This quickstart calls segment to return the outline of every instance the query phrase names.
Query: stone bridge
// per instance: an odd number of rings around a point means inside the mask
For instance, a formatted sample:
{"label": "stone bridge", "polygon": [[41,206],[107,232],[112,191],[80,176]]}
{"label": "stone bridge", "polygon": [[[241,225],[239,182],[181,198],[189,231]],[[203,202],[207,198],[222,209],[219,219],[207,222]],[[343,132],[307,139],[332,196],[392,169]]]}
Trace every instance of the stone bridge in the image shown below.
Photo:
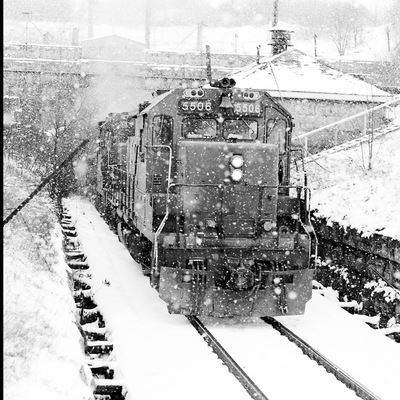
{"label": "stone bridge", "polygon": [[[130,101],[134,99],[147,100],[156,89],[168,89],[183,86],[198,86],[207,82],[206,66],[177,63],[163,64],[161,60],[154,55],[147,61],[131,61],[90,59],[84,58],[81,46],[65,46],[4,43],[3,48],[4,56],[3,61],[3,80],[4,94],[18,96],[27,85],[50,84],[57,84],[60,78],[74,82],[76,87],[92,88],[97,96],[109,99],[115,96]],[[237,70],[237,67],[212,65],[212,79],[218,79]],[[248,55],[246,62],[250,63],[252,59]]]}

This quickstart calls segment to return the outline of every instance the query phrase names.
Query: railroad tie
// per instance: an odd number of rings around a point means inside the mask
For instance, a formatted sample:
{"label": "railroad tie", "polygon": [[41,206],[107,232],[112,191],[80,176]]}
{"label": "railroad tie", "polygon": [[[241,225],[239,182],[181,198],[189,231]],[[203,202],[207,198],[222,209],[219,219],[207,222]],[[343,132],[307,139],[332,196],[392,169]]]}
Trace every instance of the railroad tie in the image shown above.
{"label": "railroad tie", "polygon": [[88,327],[83,329],[83,333],[84,333],[86,338],[91,341],[107,341],[108,339],[108,331],[104,328],[92,328]]}
{"label": "railroad tie", "polygon": [[113,343],[109,341],[102,341],[104,340],[97,341],[93,341],[87,340],[85,346],[85,350],[87,354],[92,355],[96,355],[100,354],[101,355],[105,354],[109,355],[112,352],[113,348]]}
{"label": "railroad tie", "polygon": [[94,391],[95,399],[100,399],[95,395],[109,395],[111,400],[121,400],[125,398],[123,391],[123,386],[122,382],[117,381],[113,379],[114,380],[106,379],[94,379],[96,387]]}
{"label": "railroad tie", "polygon": [[80,311],[80,321],[81,325],[89,324],[97,321],[100,320],[100,312],[99,312],[97,307],[95,308],[90,310],[82,309]]}
{"label": "railroad tie", "polygon": [[74,299],[76,306],[77,307],[81,309],[83,308],[87,310],[91,310],[97,307],[97,304],[95,303],[92,295],[86,296],[83,291],[76,291],[76,295],[74,292]]}
{"label": "railroad tie", "polygon": [[89,266],[87,262],[86,261],[72,260],[67,260],[67,264],[71,269],[76,270],[85,270],[89,269]]}
{"label": "railroad tie", "polygon": [[79,328],[84,339],[84,345],[86,357],[86,362],[93,376],[94,387],[93,394],[94,400],[124,400],[126,395],[126,389],[122,382],[114,379],[115,371],[114,362],[107,360],[113,350],[113,344],[108,337],[109,333],[105,326],[104,316],[99,312],[98,307],[94,299],[91,283],[92,274],[86,271],[89,269],[85,254],[80,250],[76,229],[71,223],[71,217],[67,214],[67,210],[64,208],[61,225],[64,236],[63,246],[67,265],[71,268],[73,283],[73,296],[78,312],[80,325]]}

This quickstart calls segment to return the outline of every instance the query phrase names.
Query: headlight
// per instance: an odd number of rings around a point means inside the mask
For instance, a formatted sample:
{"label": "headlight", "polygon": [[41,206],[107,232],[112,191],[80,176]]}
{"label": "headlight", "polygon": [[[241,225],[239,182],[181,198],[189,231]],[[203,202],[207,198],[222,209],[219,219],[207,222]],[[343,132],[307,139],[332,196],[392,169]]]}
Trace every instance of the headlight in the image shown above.
{"label": "headlight", "polygon": [[244,162],[243,157],[239,155],[236,155],[232,157],[231,161],[231,165],[235,168],[241,168],[243,166]]}
{"label": "headlight", "polygon": [[232,180],[237,182],[241,180],[243,176],[243,174],[242,170],[238,169],[234,169],[236,170],[233,170],[231,174],[231,178]]}
{"label": "headlight", "polygon": [[263,227],[265,231],[270,231],[274,226],[273,222],[270,220],[268,220],[264,222]]}
{"label": "headlight", "polygon": [[189,272],[185,272],[182,276],[182,283],[188,283],[192,281],[192,276]]}

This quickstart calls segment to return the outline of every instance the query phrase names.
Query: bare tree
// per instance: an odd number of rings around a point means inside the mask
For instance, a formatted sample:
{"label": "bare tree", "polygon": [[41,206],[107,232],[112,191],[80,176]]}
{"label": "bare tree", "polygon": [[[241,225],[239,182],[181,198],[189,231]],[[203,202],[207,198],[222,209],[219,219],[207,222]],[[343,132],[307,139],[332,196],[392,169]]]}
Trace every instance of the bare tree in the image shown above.
{"label": "bare tree", "polygon": [[[43,80],[22,89],[19,95],[20,103],[19,122],[13,125],[11,133],[6,136],[5,150],[13,153],[13,157],[25,168],[35,172],[38,177],[42,178],[54,171],[70,152],[74,148],[84,139],[90,137],[94,131],[93,127],[95,108],[89,99],[88,89],[80,86],[79,80],[60,74],[47,81]],[[57,198],[65,194],[70,188],[74,188],[75,181],[72,164],[50,184],[51,194]]]}
{"label": "bare tree", "polygon": [[331,37],[335,44],[339,54],[341,56],[345,55],[345,53],[349,45],[353,24],[352,26],[353,20],[352,13],[348,11],[352,11],[352,6],[345,4],[339,4],[334,6],[331,12],[330,23],[330,33]]}

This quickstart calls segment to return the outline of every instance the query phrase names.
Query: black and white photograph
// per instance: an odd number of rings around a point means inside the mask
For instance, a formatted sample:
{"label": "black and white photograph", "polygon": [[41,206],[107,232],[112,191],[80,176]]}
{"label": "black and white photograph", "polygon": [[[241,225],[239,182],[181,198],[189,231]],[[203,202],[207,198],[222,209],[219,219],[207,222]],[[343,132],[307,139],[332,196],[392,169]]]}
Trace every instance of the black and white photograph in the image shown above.
{"label": "black and white photograph", "polygon": [[400,0],[3,0],[3,399],[7,400],[400,400]]}

